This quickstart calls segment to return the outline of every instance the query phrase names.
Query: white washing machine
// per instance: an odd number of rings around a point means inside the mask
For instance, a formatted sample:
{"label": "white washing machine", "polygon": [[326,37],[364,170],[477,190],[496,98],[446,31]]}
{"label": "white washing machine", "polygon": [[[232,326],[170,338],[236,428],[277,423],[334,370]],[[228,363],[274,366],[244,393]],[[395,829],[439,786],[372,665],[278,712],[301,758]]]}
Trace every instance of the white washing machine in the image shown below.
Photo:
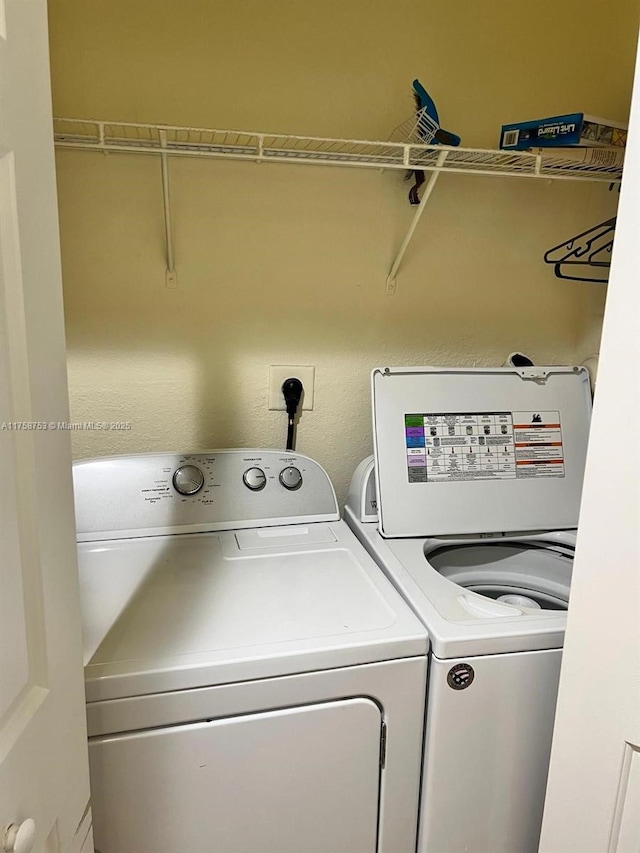
{"label": "white washing machine", "polygon": [[192,454],[144,455],[79,462],[74,467],[79,564],[84,630],[87,711],[95,846],[104,853],[415,853],[417,830],[428,640],[427,632],[339,516],[334,490],[324,470],[309,458],[288,451],[226,450]]}
{"label": "white washing machine", "polygon": [[510,368],[493,369],[393,368],[373,371],[372,382],[375,458],[364,459],[354,474],[345,516],[355,533],[426,626],[431,646],[418,853],[537,853],[542,816],[591,407],[588,375],[584,368]]}

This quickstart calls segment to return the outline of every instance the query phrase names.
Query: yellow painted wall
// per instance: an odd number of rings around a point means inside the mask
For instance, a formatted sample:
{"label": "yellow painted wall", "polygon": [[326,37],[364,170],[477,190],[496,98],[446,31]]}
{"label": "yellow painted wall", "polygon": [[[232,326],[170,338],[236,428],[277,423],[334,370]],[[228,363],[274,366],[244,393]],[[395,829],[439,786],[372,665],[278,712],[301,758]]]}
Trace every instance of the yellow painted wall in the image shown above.
{"label": "yellow painted wall", "polygon": [[[267,376],[270,363],[316,365],[316,407],[300,419],[297,447],[325,464],[342,499],[354,466],[370,449],[369,374],[372,366],[390,364],[500,365],[511,350],[523,350],[539,362],[570,363],[597,349],[605,288],[599,285],[559,281],[541,259],[546,249],[614,214],[618,196],[605,186],[446,175],[441,178],[400,271],[396,297],[385,296],[385,277],[413,214],[401,172],[173,159],[170,166],[178,289],[166,289],[159,160],[152,157],[59,151],[57,157],[72,417],[76,421],[131,421],[130,432],[74,432],[75,456],[228,446],[282,446],[286,432],[284,414],[266,411]],[[49,0],[54,115],[360,138],[384,138],[412,112],[411,81],[417,75],[436,99],[443,125],[463,136],[463,145],[496,147],[500,123],[578,109],[624,121],[628,113],[640,0],[343,0],[311,5],[292,0]]]}

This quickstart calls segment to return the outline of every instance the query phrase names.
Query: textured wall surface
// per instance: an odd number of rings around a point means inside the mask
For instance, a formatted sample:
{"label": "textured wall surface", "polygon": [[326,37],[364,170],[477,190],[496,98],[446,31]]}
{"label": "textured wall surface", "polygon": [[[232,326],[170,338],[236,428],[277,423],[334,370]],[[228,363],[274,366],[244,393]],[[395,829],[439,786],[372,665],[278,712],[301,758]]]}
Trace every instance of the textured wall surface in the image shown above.
{"label": "textured wall surface", "polygon": [[[284,444],[285,415],[266,410],[269,364],[315,364],[315,407],[300,418],[297,447],[327,467],[343,500],[353,468],[371,446],[369,379],[371,367],[388,364],[498,365],[515,348],[547,363],[570,363],[597,352],[605,289],[601,285],[559,281],[541,259],[546,249],[614,214],[618,197],[603,185],[443,175],[400,269],[397,296],[385,296],[385,278],[413,214],[401,172],[173,159],[170,168],[178,288],[166,289],[160,163],[155,157],[58,151],[57,160],[72,415],[75,421],[130,421],[129,432],[79,431],[73,435],[76,457],[145,451]],[[500,123],[577,109],[625,121],[628,111],[640,4],[635,0],[540,0],[535,5],[496,0],[351,0],[310,7],[291,1],[220,3],[207,0],[49,0],[54,108],[55,115],[362,138],[384,138],[412,112],[411,81],[417,75],[435,97],[444,126],[462,135],[463,145],[496,147]]]}

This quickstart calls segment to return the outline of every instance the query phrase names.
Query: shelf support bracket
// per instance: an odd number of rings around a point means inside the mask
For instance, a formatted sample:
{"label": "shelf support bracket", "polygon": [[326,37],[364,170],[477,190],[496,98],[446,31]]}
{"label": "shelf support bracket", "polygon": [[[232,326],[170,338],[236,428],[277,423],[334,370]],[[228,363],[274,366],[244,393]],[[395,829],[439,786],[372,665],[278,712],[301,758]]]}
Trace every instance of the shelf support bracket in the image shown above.
{"label": "shelf support bracket", "polygon": [[423,192],[423,194],[408,231],[395,259],[392,266],[386,282],[386,295],[395,295],[397,288],[396,276],[404,256],[418,224],[424,212],[428,200],[434,188],[442,169],[445,164],[448,153],[448,150],[443,150],[438,155],[435,168],[432,172]]}
{"label": "shelf support bracket", "polygon": [[171,221],[169,177],[168,163],[167,140],[166,131],[160,129],[159,133],[161,149],[161,161],[164,217],[165,223],[166,259],[167,268],[166,271],[166,287],[173,289],[177,288],[177,274],[175,270]]}

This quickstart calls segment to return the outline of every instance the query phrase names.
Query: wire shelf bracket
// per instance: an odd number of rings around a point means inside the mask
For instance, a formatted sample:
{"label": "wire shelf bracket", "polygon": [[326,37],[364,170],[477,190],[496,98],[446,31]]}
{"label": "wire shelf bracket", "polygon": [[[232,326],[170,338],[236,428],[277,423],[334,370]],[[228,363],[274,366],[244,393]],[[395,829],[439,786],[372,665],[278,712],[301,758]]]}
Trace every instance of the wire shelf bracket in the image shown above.
{"label": "wire shelf bracket", "polygon": [[166,263],[167,267],[166,271],[165,280],[166,286],[171,289],[177,288],[177,275],[174,262],[173,240],[171,222],[170,193],[167,142],[166,131],[160,131],[161,157],[161,167],[163,194],[163,204],[165,227],[166,257]]}
{"label": "wire shelf bracket", "polygon": [[420,201],[406,235],[393,263],[386,282],[386,291],[387,295],[395,295],[397,288],[397,283],[396,276],[407,249],[420,220],[426,208],[427,201],[428,201],[445,164],[448,154],[448,150],[441,150],[438,156],[437,164],[437,168],[433,170],[424,190]]}
{"label": "wire shelf bracket", "polygon": [[172,238],[168,156],[184,156],[307,165],[340,166],[432,172],[420,202],[386,280],[386,292],[392,296],[397,290],[396,278],[403,258],[439,177],[443,172],[504,177],[600,182],[612,185],[621,181],[623,166],[619,163],[579,163],[554,152],[552,156],[519,151],[490,150],[419,144],[415,142],[355,140],[252,132],[118,122],[87,119],[54,118],[54,140],[56,148],[159,155],[161,160],[166,247],[167,287],[177,287]]}

